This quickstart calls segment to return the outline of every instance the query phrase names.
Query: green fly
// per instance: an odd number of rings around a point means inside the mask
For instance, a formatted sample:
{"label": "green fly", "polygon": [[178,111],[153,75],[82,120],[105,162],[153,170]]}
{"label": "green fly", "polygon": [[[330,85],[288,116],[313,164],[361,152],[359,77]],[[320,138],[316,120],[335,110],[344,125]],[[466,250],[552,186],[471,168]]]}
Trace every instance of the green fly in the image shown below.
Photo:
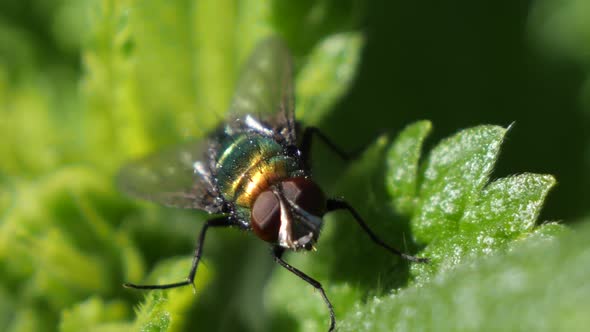
{"label": "green fly", "polygon": [[202,254],[207,231],[211,228],[231,227],[253,232],[256,236],[270,244],[274,261],[311,285],[319,291],[329,311],[330,317],[329,332],[335,329],[335,317],[332,305],[320,283],[303,272],[285,262],[283,255],[286,250],[313,250],[322,228],[324,214],[337,210],[347,210],[373,242],[394,254],[412,262],[424,262],[428,260],[402,253],[379,238],[350,204],[342,199],[328,198],[311,177],[310,154],[313,138],[319,139],[344,160],[350,157],[315,127],[301,128],[295,120],[291,56],[283,43],[274,37],[260,43],[247,62],[240,78],[225,122],[204,139],[181,145],[131,163],[123,168],[117,179],[122,190],[135,197],[149,200],[173,207],[203,210],[213,215],[203,226],[198,237],[191,268],[185,280],[169,284],[145,285],[126,283],[125,287],[137,289],[165,289],[192,285]]}

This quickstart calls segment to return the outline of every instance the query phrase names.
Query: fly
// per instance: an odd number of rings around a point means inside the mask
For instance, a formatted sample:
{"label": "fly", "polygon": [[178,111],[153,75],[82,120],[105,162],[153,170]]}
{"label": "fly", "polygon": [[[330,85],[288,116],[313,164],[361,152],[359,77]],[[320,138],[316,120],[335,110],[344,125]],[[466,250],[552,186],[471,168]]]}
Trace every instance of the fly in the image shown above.
{"label": "fly", "polygon": [[406,254],[387,244],[375,234],[363,219],[349,203],[341,199],[327,198],[321,188],[311,179],[310,154],[313,139],[317,138],[343,159],[348,160],[349,156],[315,127],[307,127],[300,136],[295,122],[291,56],[281,41],[271,38],[260,43],[248,61],[239,80],[228,114],[228,119],[206,138],[176,147],[128,164],[119,173],[118,182],[123,191],[135,197],[150,200],[172,207],[203,210],[214,216],[203,225],[196,244],[191,268],[186,279],[175,283],[153,285],[123,284],[126,288],[143,289],[167,289],[195,284],[194,279],[202,254],[207,231],[211,228],[233,227],[252,232],[258,237],[271,245],[274,261],[311,285],[319,291],[329,311],[330,319],[329,331],[333,331],[336,323],[333,307],[321,284],[303,272],[285,262],[283,255],[286,250],[314,250],[323,225],[323,215],[334,210],[347,210],[371,240],[393,254],[413,262],[427,262],[427,258],[419,258]]}

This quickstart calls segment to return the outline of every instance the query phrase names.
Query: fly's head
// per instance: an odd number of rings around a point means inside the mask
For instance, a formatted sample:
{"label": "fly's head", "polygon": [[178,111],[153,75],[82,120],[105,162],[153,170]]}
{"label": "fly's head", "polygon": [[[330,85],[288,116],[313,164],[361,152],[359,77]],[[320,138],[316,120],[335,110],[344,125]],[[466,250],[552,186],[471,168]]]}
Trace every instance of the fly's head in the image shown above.
{"label": "fly's head", "polygon": [[312,250],[318,238],[323,224],[322,218],[326,210],[326,198],[318,185],[309,178],[303,177],[296,177],[283,180],[277,184],[271,186],[266,190],[260,193],[252,205],[251,218],[252,231],[260,238],[265,241],[278,244],[282,247],[293,250]]}

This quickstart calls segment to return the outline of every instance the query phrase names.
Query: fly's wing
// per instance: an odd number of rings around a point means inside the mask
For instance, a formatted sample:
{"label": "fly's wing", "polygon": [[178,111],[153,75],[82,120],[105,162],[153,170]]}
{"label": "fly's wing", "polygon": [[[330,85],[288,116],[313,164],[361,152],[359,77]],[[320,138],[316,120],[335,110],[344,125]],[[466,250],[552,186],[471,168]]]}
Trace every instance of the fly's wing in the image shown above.
{"label": "fly's wing", "polygon": [[222,204],[213,184],[207,163],[198,161],[204,159],[209,146],[206,141],[196,141],[182,144],[132,162],[122,168],[117,177],[117,183],[121,190],[134,197],[149,200],[172,207],[203,210],[212,213],[220,213]]}
{"label": "fly's wing", "polygon": [[[289,144],[295,144],[296,138],[294,111],[294,100],[291,56],[282,41],[276,38],[269,38],[258,44],[242,70],[230,108],[229,114],[230,126],[253,129],[269,134],[273,132],[279,135]],[[262,129],[258,124],[262,125]]]}

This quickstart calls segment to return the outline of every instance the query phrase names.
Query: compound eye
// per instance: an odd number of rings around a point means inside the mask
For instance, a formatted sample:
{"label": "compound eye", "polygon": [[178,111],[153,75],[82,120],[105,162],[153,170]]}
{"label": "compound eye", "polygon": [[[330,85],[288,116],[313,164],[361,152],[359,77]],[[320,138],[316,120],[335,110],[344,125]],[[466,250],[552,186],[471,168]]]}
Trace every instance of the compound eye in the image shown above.
{"label": "compound eye", "polygon": [[283,181],[283,190],[286,198],[287,198],[309,213],[320,217],[324,215],[326,208],[326,199],[322,191],[317,184],[310,179],[301,177],[297,178],[293,178]]}
{"label": "compound eye", "polygon": [[252,230],[261,239],[268,242],[276,242],[278,238],[278,234],[280,226],[280,202],[273,192],[268,190],[259,194],[254,203],[251,212]]}

